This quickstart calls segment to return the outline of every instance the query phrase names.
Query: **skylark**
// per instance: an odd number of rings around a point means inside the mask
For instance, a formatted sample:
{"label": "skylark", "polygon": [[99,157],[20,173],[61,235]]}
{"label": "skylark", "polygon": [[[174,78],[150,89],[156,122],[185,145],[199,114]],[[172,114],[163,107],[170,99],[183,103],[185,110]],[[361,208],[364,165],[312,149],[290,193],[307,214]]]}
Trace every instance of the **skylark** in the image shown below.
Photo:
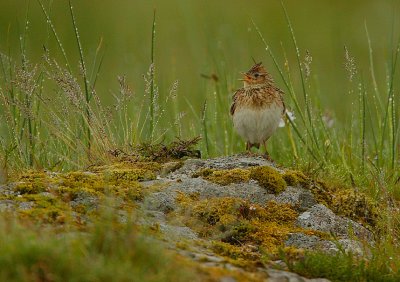
{"label": "skylark", "polygon": [[230,114],[232,115],[234,127],[238,133],[246,142],[246,150],[250,151],[253,146],[259,149],[261,143],[264,146],[267,154],[266,142],[276,130],[285,112],[285,107],[283,99],[283,91],[276,87],[272,78],[260,62],[256,64],[247,72],[242,74],[245,76],[241,79],[244,83],[244,87],[237,90],[233,96],[233,103],[230,109]]}

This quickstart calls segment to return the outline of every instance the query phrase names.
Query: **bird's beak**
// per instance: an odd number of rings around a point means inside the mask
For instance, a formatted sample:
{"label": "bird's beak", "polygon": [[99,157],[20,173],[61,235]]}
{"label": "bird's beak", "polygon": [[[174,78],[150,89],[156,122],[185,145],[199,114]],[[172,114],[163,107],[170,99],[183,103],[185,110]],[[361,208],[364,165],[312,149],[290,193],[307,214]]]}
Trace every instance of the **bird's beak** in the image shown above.
{"label": "bird's beak", "polygon": [[237,80],[244,81],[249,81],[251,79],[249,75],[248,74],[244,72],[240,72],[240,74],[241,74],[245,77]]}

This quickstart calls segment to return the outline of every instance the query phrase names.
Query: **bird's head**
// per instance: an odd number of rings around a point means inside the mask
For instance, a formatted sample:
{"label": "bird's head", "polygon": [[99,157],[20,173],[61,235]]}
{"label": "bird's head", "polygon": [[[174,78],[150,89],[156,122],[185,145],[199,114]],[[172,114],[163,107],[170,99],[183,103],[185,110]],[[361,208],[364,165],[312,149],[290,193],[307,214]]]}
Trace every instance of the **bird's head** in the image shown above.
{"label": "bird's head", "polygon": [[271,81],[273,80],[266,70],[262,65],[262,62],[258,63],[256,63],[250,70],[244,73],[242,73],[244,78],[240,79],[244,82],[244,86],[255,85],[268,83],[266,82]]}

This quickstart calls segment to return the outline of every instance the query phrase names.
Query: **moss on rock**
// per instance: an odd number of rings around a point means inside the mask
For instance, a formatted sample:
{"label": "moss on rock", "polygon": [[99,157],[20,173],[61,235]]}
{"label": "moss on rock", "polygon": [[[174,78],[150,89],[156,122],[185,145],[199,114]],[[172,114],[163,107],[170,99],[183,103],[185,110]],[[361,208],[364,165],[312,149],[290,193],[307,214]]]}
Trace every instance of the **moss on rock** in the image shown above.
{"label": "moss on rock", "polygon": [[303,187],[307,187],[309,185],[310,181],[308,177],[304,175],[305,174],[300,171],[292,170],[286,170],[282,177],[289,186],[295,186],[299,185]]}
{"label": "moss on rock", "polygon": [[277,194],[285,189],[287,185],[280,172],[268,166],[261,166],[259,167],[255,167],[248,169],[237,168],[231,169],[220,170],[216,169],[208,168],[203,169],[194,174],[193,177],[201,177],[207,180],[212,182],[223,186],[228,185],[232,183],[240,183],[247,182],[251,179],[258,181],[259,185],[267,189],[273,193]]}
{"label": "moss on rock", "polygon": [[32,170],[22,173],[17,180],[17,184],[14,189],[14,191],[20,194],[34,194],[44,192],[48,183],[48,179],[46,173],[42,171],[35,171]]}
{"label": "moss on rock", "polygon": [[267,189],[275,194],[277,194],[284,190],[285,190],[286,186],[287,186],[285,181],[280,173],[276,170],[268,166],[260,166],[258,167],[254,167],[250,169],[251,174],[250,175],[251,179],[257,180],[260,186],[261,186]]}
{"label": "moss on rock", "polygon": [[318,203],[323,204],[329,208],[335,213],[340,215],[345,216],[364,224],[375,227],[381,217],[377,203],[366,194],[355,190],[354,188],[347,186],[341,182],[325,180],[313,180],[300,171],[288,170],[283,174],[283,178],[288,185],[293,186],[299,185],[304,188],[310,190]]}
{"label": "moss on rock", "polygon": [[[180,194],[179,201],[183,207],[181,213],[186,220],[184,220],[185,224],[197,231],[202,236],[208,238],[219,238],[221,242],[234,246],[239,247],[245,244],[260,246],[269,253],[274,254],[278,253],[279,248],[283,247],[285,241],[289,233],[294,232],[302,232],[303,230],[295,226],[295,221],[298,214],[290,204],[281,204],[274,202],[269,202],[264,206],[255,204],[251,204],[244,200],[236,198],[214,198],[201,200]],[[220,253],[232,251],[232,257],[237,248],[227,249],[227,245],[218,245]]]}
{"label": "moss on rock", "polygon": [[371,199],[363,193],[357,192],[352,189],[347,189],[345,190],[337,191],[332,199],[330,206],[334,212],[347,217],[352,218],[372,226],[376,225],[380,217],[380,213],[377,204]]}
{"label": "moss on rock", "polygon": [[64,203],[58,199],[54,197],[50,197],[45,195],[40,194],[30,195],[27,194],[22,197],[17,197],[16,200],[18,202],[29,202],[32,204],[30,208],[26,209],[22,209],[18,211],[19,214],[22,219],[27,219],[36,221],[40,221],[44,223],[56,223],[60,224],[64,223],[71,218],[70,212],[70,208]]}
{"label": "moss on rock", "polygon": [[256,266],[261,264],[261,255],[258,251],[257,247],[250,245],[243,245],[239,246],[226,243],[219,241],[213,241],[211,245],[211,249],[214,253],[224,257],[231,263],[240,267],[253,268]]}

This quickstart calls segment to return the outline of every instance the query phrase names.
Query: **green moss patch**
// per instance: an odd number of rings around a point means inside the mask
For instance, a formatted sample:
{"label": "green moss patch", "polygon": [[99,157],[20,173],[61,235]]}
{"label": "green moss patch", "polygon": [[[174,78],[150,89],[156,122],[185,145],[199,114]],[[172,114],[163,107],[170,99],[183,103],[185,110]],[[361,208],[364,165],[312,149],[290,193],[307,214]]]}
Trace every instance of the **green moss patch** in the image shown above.
{"label": "green moss patch", "polygon": [[251,175],[250,174],[251,179],[257,180],[260,186],[261,186],[276,194],[284,190],[287,186],[285,181],[280,173],[276,170],[270,167],[266,166],[261,166],[259,167],[255,167],[250,169]]}
{"label": "green moss patch", "polygon": [[311,180],[300,171],[292,170],[286,170],[282,176],[286,183],[290,186],[297,186],[299,185],[305,187],[309,185]]}
{"label": "green moss patch", "polygon": [[251,179],[258,181],[259,185],[263,187],[276,194],[279,193],[285,189],[287,185],[280,172],[275,169],[268,166],[262,166],[258,167],[255,167],[248,169],[235,168],[235,169],[220,170],[208,168],[203,169],[194,174],[193,177],[201,177],[207,180],[220,185],[228,185],[234,183],[240,183],[247,182]]}
{"label": "green moss patch", "polygon": [[37,193],[44,192],[48,183],[48,178],[45,172],[39,171],[40,172],[32,171],[27,171],[20,175],[17,179],[17,184],[15,188],[14,187],[14,191],[20,194],[33,194]]}
{"label": "green moss patch", "polygon": [[[280,248],[284,248],[284,242],[289,234],[293,232],[308,232],[295,226],[295,222],[298,214],[292,206],[288,204],[281,204],[274,202],[269,202],[265,205],[251,204],[242,199],[226,197],[227,198],[215,198],[200,200],[192,195],[179,194],[179,201],[182,209],[179,212],[183,223],[199,233],[202,237],[215,240],[213,247],[215,252],[221,255],[227,256],[231,259],[247,259],[254,258],[254,252],[260,254],[259,251],[263,250],[271,255],[277,255]],[[245,245],[253,246],[247,255],[239,256],[240,250]]]}
{"label": "green moss patch", "polygon": [[81,215],[89,216],[97,214],[97,206],[110,197],[120,204],[121,209],[129,210],[135,205],[135,201],[141,201],[144,197],[144,193],[143,186],[138,182],[144,180],[156,179],[156,174],[161,168],[160,164],[151,162],[137,163],[126,163],[114,164],[108,166],[94,167],[91,172],[85,171],[77,171],[65,173],[48,173],[40,171],[28,171],[21,174],[16,180],[17,184],[15,188],[16,194],[7,196],[8,200],[18,201],[20,207],[15,211],[23,218],[29,219],[45,223],[63,223],[71,220],[79,223],[79,219]]}

